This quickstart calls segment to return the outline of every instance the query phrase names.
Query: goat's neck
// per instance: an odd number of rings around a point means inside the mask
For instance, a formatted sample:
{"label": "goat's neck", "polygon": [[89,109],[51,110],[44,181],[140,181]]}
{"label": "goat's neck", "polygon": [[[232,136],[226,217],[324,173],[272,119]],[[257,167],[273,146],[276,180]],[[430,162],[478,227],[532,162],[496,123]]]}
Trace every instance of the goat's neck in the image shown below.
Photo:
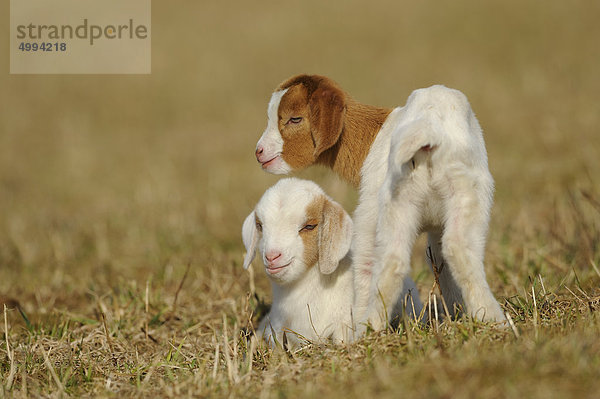
{"label": "goat's neck", "polygon": [[319,269],[318,263],[311,267],[307,271],[300,279],[290,284],[282,285],[272,283],[273,303],[274,307],[280,305],[288,309],[296,305],[305,308],[308,303],[313,303],[321,298],[321,292],[330,289],[339,284],[346,285],[351,277],[350,269],[351,265],[351,256],[350,253],[343,258],[335,271],[328,275],[322,274]]}
{"label": "goat's neck", "polygon": [[279,303],[284,304],[289,301],[293,303],[296,302],[301,306],[305,307],[308,300],[315,297],[316,291],[321,289],[322,283],[321,278],[321,274],[318,269],[318,265],[315,265],[308,270],[300,279],[290,284],[280,285],[276,283],[272,283],[273,300],[273,304]]}
{"label": "goat's neck", "polygon": [[317,160],[317,163],[322,164],[331,168],[344,179],[356,187],[360,186],[361,175],[360,170],[374,140],[386,119],[392,110],[373,106],[360,103],[351,99],[347,104],[344,125],[339,139],[334,146],[322,153]]}

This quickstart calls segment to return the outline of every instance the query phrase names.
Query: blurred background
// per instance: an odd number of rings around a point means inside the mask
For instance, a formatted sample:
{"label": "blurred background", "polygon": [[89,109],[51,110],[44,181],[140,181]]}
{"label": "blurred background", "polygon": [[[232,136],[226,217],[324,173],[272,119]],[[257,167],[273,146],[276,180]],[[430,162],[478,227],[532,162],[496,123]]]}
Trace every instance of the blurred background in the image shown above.
{"label": "blurred background", "polygon": [[[254,159],[254,147],[266,124],[266,107],[272,90],[283,80],[296,73],[315,73],[330,76],[359,101],[382,106],[402,106],[413,89],[440,83],[465,92],[483,128],[492,172],[497,186],[486,262],[493,290],[499,295],[511,295],[517,285],[502,270],[533,267],[530,260],[541,257],[556,265],[550,272],[569,270],[571,263],[596,253],[594,237],[578,230],[578,217],[591,223],[582,191],[597,199],[600,166],[600,73],[600,1],[519,0],[434,2],[352,1],[336,2],[154,1],[152,5],[152,75],[138,76],[8,75],[8,40],[0,40],[0,294],[18,298],[26,308],[44,311],[56,306],[79,307],[77,298],[93,292],[105,292],[120,281],[171,281],[192,262],[192,285],[215,299],[245,294],[249,280],[240,265],[244,251],[240,235],[242,222],[264,191],[280,177],[265,174]],[[355,191],[327,170],[313,168],[299,176],[314,179],[351,212],[356,204]],[[3,33],[8,36],[8,2],[1,2],[0,10],[4,17]],[[415,260],[416,275],[422,270],[422,241]],[[267,278],[257,273],[257,283],[268,296]]]}

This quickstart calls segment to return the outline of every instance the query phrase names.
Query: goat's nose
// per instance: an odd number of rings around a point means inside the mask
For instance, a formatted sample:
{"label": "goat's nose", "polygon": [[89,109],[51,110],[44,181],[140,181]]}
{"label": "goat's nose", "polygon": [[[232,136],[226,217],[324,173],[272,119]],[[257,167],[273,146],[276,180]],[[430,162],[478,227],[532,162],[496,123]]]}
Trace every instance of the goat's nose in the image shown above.
{"label": "goat's nose", "polygon": [[265,149],[261,146],[258,146],[255,152],[256,157],[258,160],[261,154],[262,156],[262,154],[264,150]]}
{"label": "goat's nose", "polygon": [[281,252],[277,251],[270,251],[265,255],[267,260],[269,263],[273,263],[276,260],[282,255]]}

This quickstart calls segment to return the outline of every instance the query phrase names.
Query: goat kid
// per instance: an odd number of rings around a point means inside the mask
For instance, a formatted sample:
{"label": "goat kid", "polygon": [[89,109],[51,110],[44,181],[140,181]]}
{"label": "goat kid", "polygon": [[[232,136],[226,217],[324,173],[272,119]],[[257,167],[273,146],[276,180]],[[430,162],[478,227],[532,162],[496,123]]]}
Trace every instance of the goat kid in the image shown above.
{"label": "goat kid", "polygon": [[493,196],[493,180],[488,168],[486,151],[480,126],[466,98],[461,92],[440,85],[414,91],[409,97],[404,107],[388,109],[358,103],[329,78],[316,75],[298,75],[283,82],[273,94],[269,103],[267,126],[256,147],[256,157],[263,169],[270,173],[285,174],[316,164],[326,165],[359,189],[359,203],[354,214],[353,262],[355,313],[359,322],[370,322],[375,329],[382,329],[389,320],[392,308],[403,291],[403,284],[410,270],[411,250],[419,232],[428,232],[428,263],[438,273],[442,294],[451,312],[460,307],[481,320],[504,322],[505,316],[487,284],[483,263],[485,242]]}
{"label": "goat kid", "polygon": [[[281,180],[266,191],[256,206],[243,223],[242,238],[247,251],[244,261],[244,268],[248,267],[258,252],[265,266],[265,271],[272,284],[273,303],[269,313],[260,323],[256,333],[270,343],[281,342],[285,331],[289,344],[296,346],[304,341],[322,341],[331,339],[336,343],[347,342],[353,335],[352,316],[353,284],[352,280],[350,246],[352,238],[352,220],[342,207],[325,194],[319,186],[312,182],[293,178]],[[408,298],[408,309],[420,312],[422,305],[417,299],[413,305]],[[417,291],[410,278],[406,283],[407,295]]]}

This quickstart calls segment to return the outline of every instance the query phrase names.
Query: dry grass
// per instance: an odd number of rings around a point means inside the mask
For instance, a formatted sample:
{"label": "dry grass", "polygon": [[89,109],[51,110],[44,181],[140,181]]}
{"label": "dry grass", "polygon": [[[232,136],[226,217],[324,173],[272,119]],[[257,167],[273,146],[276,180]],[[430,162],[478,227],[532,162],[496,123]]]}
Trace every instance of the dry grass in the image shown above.
{"label": "dry grass", "polygon": [[[336,4],[312,1],[307,3],[239,2],[153,3],[153,72],[151,76],[8,76],[7,40],[0,41],[2,62],[0,110],[0,300],[2,332],[0,343],[0,397],[123,396],[398,397],[595,397],[600,390],[600,272],[599,96],[600,90],[599,4],[592,1],[471,1],[400,3],[352,1]],[[467,319],[429,329],[406,323],[399,331],[371,335],[351,347],[308,347],[294,354],[260,348],[251,356],[242,333],[258,303],[249,293],[252,282],[260,299],[270,301],[267,278],[257,270],[254,282],[242,268],[241,222],[261,195],[278,177],[266,175],[256,165],[251,151],[265,124],[266,103],[274,85],[298,71],[330,75],[362,101],[380,105],[402,104],[412,89],[440,82],[466,92],[483,126],[497,188],[487,255],[487,274],[493,290],[515,322],[516,330],[500,331]],[[325,170],[313,169],[301,175],[315,180],[350,211],[356,204],[356,193]],[[414,258],[414,275],[424,294],[432,287],[421,242]],[[8,15],[8,2],[1,3],[2,15]]]}

